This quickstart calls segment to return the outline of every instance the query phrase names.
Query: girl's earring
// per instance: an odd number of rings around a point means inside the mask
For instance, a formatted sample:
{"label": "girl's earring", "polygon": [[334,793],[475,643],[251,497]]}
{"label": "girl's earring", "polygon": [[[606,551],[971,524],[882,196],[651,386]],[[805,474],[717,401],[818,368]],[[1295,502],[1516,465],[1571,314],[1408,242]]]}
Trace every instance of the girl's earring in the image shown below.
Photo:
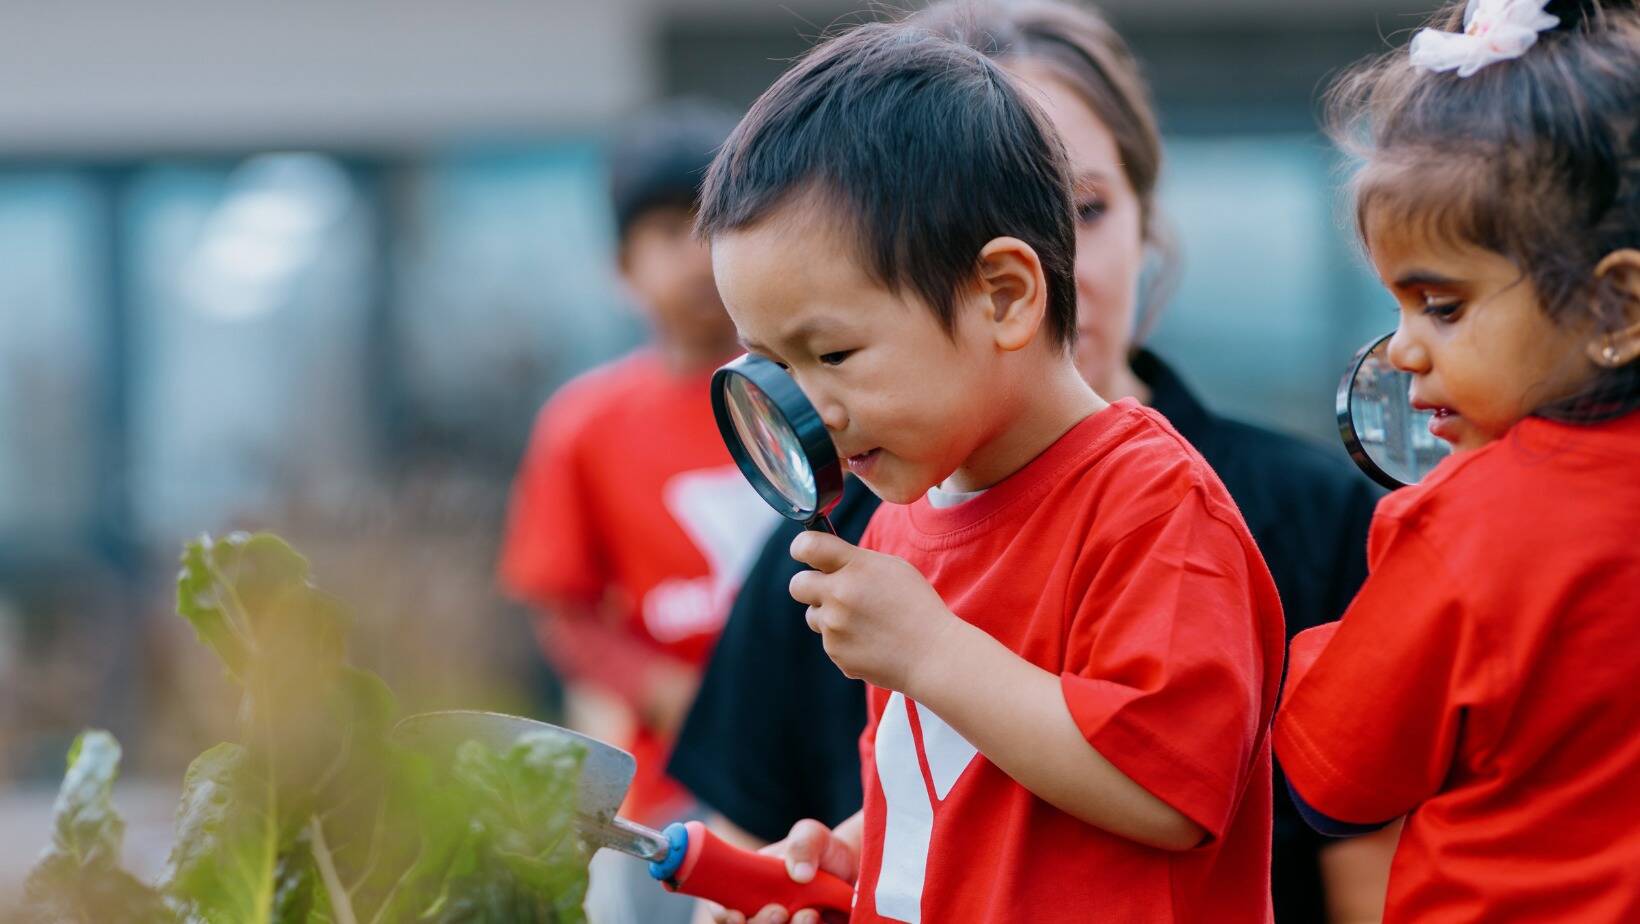
{"label": "girl's earring", "polygon": [[1617,347],[1612,344],[1608,344],[1604,349],[1602,353],[1603,360],[1610,366],[1614,367],[1620,364],[1621,353]]}

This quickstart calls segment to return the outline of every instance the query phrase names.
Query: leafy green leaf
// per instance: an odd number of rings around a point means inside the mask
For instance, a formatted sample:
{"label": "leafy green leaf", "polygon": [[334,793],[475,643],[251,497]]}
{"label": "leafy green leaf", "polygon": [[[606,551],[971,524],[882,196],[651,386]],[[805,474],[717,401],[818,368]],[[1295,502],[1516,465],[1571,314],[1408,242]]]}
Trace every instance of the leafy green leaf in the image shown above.
{"label": "leafy green leaf", "polygon": [[581,924],[588,855],[573,828],[573,814],[584,752],[580,745],[556,735],[526,737],[502,753],[469,742],[441,764],[396,742],[391,735],[398,704],[380,677],[347,664],[344,641],[347,619],[339,603],[313,586],[307,561],[273,535],[235,533],[219,541],[204,536],[184,548],[176,609],[216,654],[243,693],[238,740],[210,748],[189,766],[176,819],[176,839],[160,892],[117,869],[123,826],[107,801],[119,749],[108,736],[90,732],[75,748],[59,802],[57,835],[28,888],[53,921],[130,921],[139,924],[390,924],[497,921]]}
{"label": "leafy green leaf", "polygon": [[234,677],[243,681],[248,663],[255,653],[260,617],[271,611],[271,603],[287,594],[291,588],[306,585],[309,571],[308,562],[272,534],[233,533],[220,542],[205,535],[185,546],[178,581],[178,612],[194,626],[197,636],[217,653]]}
{"label": "leafy green leaf", "polygon": [[[279,759],[268,764],[277,786],[301,792],[315,787],[334,760],[338,742],[346,739],[352,729],[331,723],[328,710],[343,679],[345,616],[340,605],[310,583],[308,562],[277,537],[266,533],[234,533],[218,543],[205,536],[185,547],[178,583],[178,611],[193,624],[200,639],[210,645],[245,691],[243,742],[259,753],[279,752]],[[300,808],[301,799],[291,799],[292,806]]]}
{"label": "leafy green leaf", "polygon": [[497,754],[477,742],[469,741],[458,747],[454,771],[457,782],[468,792],[474,820],[486,832],[489,851],[506,869],[511,879],[528,892],[550,900],[558,922],[584,921],[581,909],[587,883],[586,872],[589,856],[575,829],[574,812],[586,748],[569,738],[542,731],[522,736],[507,752]]}
{"label": "leafy green leaf", "polygon": [[324,893],[311,853],[311,844],[303,837],[280,854],[275,869],[275,889],[271,919],[274,924],[310,924],[315,921],[315,916],[328,911],[323,901]]}
{"label": "leafy green leaf", "polygon": [[273,919],[274,900],[281,888],[279,872],[280,838],[276,789],[245,747],[223,742],[200,755],[188,768],[176,823],[176,841],[167,867],[166,890],[189,921],[207,924],[265,924]]}
{"label": "leafy green leaf", "polygon": [[122,751],[114,737],[103,731],[88,731],[78,736],[68,755],[68,768],[54,807],[53,840],[26,881],[26,895],[34,911],[51,921],[98,922],[114,921],[161,922],[170,919],[158,893],[118,867],[125,825],[112,806],[111,793],[118,771]]}

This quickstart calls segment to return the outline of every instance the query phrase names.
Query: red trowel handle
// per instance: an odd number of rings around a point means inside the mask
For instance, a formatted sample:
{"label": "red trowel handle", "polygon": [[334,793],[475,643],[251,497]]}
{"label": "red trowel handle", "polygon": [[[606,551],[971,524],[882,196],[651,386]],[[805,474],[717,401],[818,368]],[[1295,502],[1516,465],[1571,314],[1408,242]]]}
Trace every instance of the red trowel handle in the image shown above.
{"label": "red trowel handle", "polygon": [[683,824],[672,824],[665,831],[671,850],[666,861],[650,864],[650,871],[668,890],[712,901],[750,917],[769,904],[779,905],[791,913],[807,908],[825,912],[849,912],[853,903],[853,886],[822,870],[807,884],[792,881],[782,858],[749,851],[732,845],[714,835],[696,820]]}

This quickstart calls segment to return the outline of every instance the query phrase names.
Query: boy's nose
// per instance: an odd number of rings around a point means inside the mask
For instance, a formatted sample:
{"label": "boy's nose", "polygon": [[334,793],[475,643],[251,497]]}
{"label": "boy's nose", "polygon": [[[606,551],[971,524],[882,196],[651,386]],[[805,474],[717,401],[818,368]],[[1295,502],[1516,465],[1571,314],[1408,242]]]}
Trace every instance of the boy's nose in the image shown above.
{"label": "boy's nose", "polygon": [[1399,325],[1389,341],[1387,353],[1390,363],[1400,370],[1410,374],[1421,374],[1428,371],[1429,359],[1427,350],[1407,323],[1403,322]]}
{"label": "boy's nose", "polygon": [[821,399],[816,405],[823,423],[829,431],[834,433],[843,431],[848,425],[848,415],[842,405],[834,401]]}

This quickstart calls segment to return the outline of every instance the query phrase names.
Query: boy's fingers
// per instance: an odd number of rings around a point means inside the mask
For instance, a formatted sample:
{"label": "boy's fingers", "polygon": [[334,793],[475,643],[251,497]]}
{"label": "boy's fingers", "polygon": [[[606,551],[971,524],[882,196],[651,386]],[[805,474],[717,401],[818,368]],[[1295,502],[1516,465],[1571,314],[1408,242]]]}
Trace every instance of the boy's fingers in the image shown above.
{"label": "boy's fingers", "polygon": [[750,924],[788,924],[789,918],[788,912],[781,906],[777,904],[770,904],[761,909],[751,920]]}
{"label": "boy's fingers", "polygon": [[858,551],[857,547],[834,535],[813,531],[805,531],[793,540],[790,551],[793,558],[823,572],[830,573],[840,569],[850,561]]}
{"label": "boy's fingers", "polygon": [[824,824],[812,819],[805,819],[794,825],[787,839],[786,863],[789,876],[796,882],[808,882],[814,878],[825,846],[830,841],[830,831]]}
{"label": "boy's fingers", "polygon": [[817,571],[800,571],[793,576],[789,584],[789,593],[795,601],[812,606],[817,606],[821,604],[821,591],[825,575]]}

